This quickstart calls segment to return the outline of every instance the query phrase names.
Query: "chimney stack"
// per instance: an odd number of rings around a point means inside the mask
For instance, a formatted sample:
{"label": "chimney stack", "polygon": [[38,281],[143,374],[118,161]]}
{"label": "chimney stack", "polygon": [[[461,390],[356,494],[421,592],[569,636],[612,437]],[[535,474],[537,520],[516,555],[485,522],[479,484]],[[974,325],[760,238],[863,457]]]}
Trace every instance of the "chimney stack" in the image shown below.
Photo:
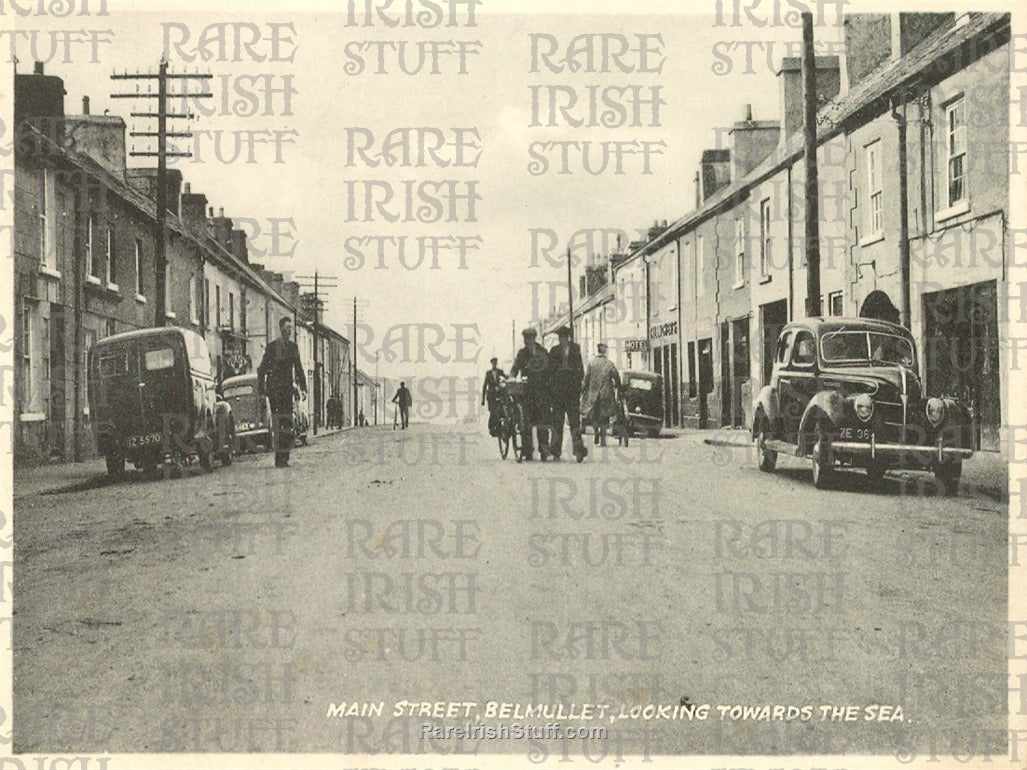
{"label": "chimney stack", "polygon": [[731,180],[731,168],[730,151],[726,149],[712,149],[703,151],[700,164],[699,180],[697,188],[699,206],[719,190],[727,186]]}
{"label": "chimney stack", "polygon": [[207,205],[207,197],[201,193],[192,193],[191,184],[187,182],[180,201],[180,215],[186,230],[196,237],[202,239],[206,233],[207,223],[204,215]]}
{"label": "chimney stack", "polygon": [[44,68],[44,63],[41,61],[35,61],[34,66],[34,75],[45,75]]}
{"label": "chimney stack", "polygon": [[83,96],[82,100],[83,110],[83,115],[90,115],[90,96]]}
{"label": "chimney stack", "polygon": [[848,87],[853,87],[886,62],[904,56],[925,38],[941,27],[952,27],[955,23],[956,13],[856,13],[844,15],[844,38]]}
{"label": "chimney stack", "polygon": [[[793,134],[803,129],[803,93],[801,71],[801,61],[799,57],[784,57],[779,72],[782,125],[781,140],[785,141]],[[840,94],[840,65],[838,56],[815,56],[816,104],[818,110]]]}
{"label": "chimney stack", "polygon": [[247,236],[246,232],[241,229],[232,229],[230,233],[231,241],[230,245],[232,254],[240,261],[247,264],[249,263],[248,255]]}
{"label": "chimney stack", "polygon": [[[781,129],[777,121],[753,120],[751,105],[746,105],[745,120],[734,124],[729,133],[731,141],[730,157],[730,180],[738,182],[770,155],[778,143]],[[801,101],[799,102],[801,128]]]}

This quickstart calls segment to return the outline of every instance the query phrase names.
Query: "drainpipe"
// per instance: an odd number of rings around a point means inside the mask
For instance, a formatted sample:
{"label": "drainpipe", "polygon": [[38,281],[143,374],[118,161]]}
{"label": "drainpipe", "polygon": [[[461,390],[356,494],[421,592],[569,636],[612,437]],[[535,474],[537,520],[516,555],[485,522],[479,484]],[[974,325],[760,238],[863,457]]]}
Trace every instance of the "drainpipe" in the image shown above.
{"label": "drainpipe", "polygon": [[683,427],[683,419],[681,406],[682,400],[681,396],[684,370],[684,356],[686,345],[683,334],[683,319],[681,293],[681,275],[682,257],[681,250],[682,244],[680,240],[676,238],[675,242],[676,262],[676,285],[677,295],[674,299],[677,307],[677,329],[678,351],[676,364],[677,370],[677,384],[675,399],[678,405],[678,418],[677,427]]}
{"label": "drainpipe", "polygon": [[788,296],[787,319],[790,323],[794,317],[794,287],[793,240],[792,183],[792,163],[787,168],[786,198],[787,202],[787,250],[788,272]]}
{"label": "drainpipe", "polygon": [[930,91],[924,91],[918,100],[920,173],[919,173],[921,208],[921,236],[925,237],[933,229],[928,220],[929,213],[927,201],[927,174],[926,170],[927,158],[927,124],[929,120],[930,100],[929,101]]}
{"label": "drainpipe", "polygon": [[909,236],[908,189],[907,147],[906,92],[903,88],[893,102],[891,115],[898,127],[898,160],[899,182],[900,218],[899,250],[901,277],[900,304],[900,324],[906,328],[910,329],[910,307],[910,259]]}
{"label": "drainpipe", "polygon": [[[75,462],[83,462],[82,449],[84,422],[82,418],[83,406],[81,402],[83,383],[85,333],[83,327],[83,291],[85,260],[82,250],[82,230],[83,212],[88,208],[89,200],[88,193],[79,189],[76,194],[77,202],[75,214],[73,246],[74,266],[74,341],[75,351],[73,359],[74,363],[74,393],[73,404],[74,412],[73,431],[74,435],[73,458]],[[96,417],[91,414],[91,420]],[[85,221],[88,223],[88,215]]]}

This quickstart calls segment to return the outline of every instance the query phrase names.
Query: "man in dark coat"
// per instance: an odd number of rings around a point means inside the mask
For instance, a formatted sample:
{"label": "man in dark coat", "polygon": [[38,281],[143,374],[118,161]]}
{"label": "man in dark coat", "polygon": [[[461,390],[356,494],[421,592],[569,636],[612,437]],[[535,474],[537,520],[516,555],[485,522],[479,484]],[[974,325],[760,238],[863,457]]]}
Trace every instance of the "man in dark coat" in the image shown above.
{"label": "man in dark coat", "polygon": [[489,412],[489,432],[491,436],[497,436],[500,411],[500,384],[507,377],[502,369],[498,369],[498,359],[494,357],[490,359],[491,368],[485,374],[482,392],[481,405],[485,405],[487,400]]}
{"label": "man in dark coat", "polygon": [[537,341],[537,331],[529,326],[522,333],[524,345],[516,354],[511,371],[511,377],[524,376],[526,381],[524,402],[525,422],[522,433],[522,457],[526,460],[533,460],[534,445],[532,434],[533,426],[537,428],[539,450],[542,461],[547,459],[549,452],[549,432],[550,416],[548,374],[548,357],[544,348]]}
{"label": "man in dark coat", "polygon": [[412,398],[410,392],[405,386],[405,382],[401,382],[392,400],[399,407],[400,417],[401,429],[406,429],[409,424],[409,411],[412,404]]}
{"label": "man in dark coat", "polygon": [[258,369],[258,392],[267,396],[271,405],[273,441],[276,452],[275,467],[287,467],[293,440],[294,383],[298,386],[305,400],[307,387],[297,345],[291,341],[292,321],[289,317],[284,317],[279,321],[280,337],[268,345]]}
{"label": "man in dark coat", "polygon": [[562,453],[563,431],[565,415],[569,423],[571,434],[573,451],[579,462],[588,454],[582,439],[580,420],[580,399],[584,369],[580,346],[571,340],[571,329],[565,325],[556,330],[560,342],[549,351],[549,376],[553,415],[553,431],[550,452],[555,459],[559,459]]}

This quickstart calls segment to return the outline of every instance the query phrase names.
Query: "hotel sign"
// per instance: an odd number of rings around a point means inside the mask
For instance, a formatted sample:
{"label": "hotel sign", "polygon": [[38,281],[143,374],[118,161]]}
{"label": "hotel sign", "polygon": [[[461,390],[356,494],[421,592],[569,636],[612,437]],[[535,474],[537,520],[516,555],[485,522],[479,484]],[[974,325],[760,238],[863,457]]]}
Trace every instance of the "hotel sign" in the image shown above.
{"label": "hotel sign", "polygon": [[623,348],[625,352],[647,352],[649,348],[648,341],[647,339],[625,339]]}
{"label": "hotel sign", "polygon": [[650,328],[650,338],[655,339],[676,334],[678,326],[677,321],[673,321],[655,325]]}

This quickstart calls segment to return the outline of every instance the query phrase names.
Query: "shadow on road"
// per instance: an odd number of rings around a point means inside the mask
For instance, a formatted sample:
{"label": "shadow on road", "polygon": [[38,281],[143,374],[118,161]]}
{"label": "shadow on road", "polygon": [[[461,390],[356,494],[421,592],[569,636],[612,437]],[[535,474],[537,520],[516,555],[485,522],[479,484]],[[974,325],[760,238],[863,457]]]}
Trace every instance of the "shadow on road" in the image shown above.
{"label": "shadow on road", "polygon": [[[874,482],[859,468],[837,468],[825,491],[858,492],[872,494],[888,497],[906,497],[937,498],[946,496],[943,489],[932,474],[900,471],[901,475],[887,474],[881,482]],[[1000,503],[1006,502],[1004,493],[1000,490],[965,483],[956,497],[978,497],[983,496]],[[808,486],[813,490],[812,469],[799,467],[785,467],[776,469],[772,475],[783,477]],[[755,467],[752,471],[759,473]]]}

